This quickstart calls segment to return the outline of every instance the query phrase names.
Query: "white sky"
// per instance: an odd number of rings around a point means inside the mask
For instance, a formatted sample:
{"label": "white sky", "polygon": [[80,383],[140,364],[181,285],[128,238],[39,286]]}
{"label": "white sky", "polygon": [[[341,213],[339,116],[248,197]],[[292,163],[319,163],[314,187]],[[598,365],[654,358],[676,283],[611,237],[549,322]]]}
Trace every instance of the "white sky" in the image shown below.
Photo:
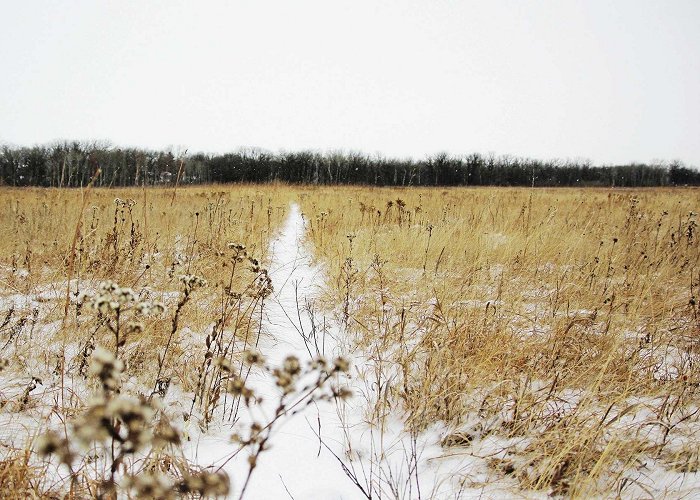
{"label": "white sky", "polygon": [[273,150],[338,149],[420,158],[441,151],[457,154],[476,152],[550,158],[589,158],[597,163],[680,159],[700,167],[700,0],[676,1],[441,1],[290,0],[268,1],[34,1],[0,0],[0,142],[27,145],[61,139],[104,139],[118,145],[187,148],[191,151],[222,152],[248,146]]}

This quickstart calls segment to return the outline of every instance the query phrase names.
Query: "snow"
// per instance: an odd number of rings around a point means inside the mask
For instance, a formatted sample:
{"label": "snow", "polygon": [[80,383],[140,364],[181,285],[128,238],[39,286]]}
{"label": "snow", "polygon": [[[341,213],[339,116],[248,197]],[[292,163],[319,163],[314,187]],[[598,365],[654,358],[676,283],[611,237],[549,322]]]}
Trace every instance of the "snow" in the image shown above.
{"label": "snow", "polygon": [[[246,499],[288,498],[309,499],[348,499],[363,498],[334,457],[322,446],[316,433],[320,419],[322,440],[337,444],[342,443],[342,429],[332,403],[321,402],[285,419],[271,439],[272,447],[262,453],[246,492]],[[298,309],[318,291],[316,284],[320,281],[319,270],[313,266],[303,244],[304,229],[302,216],[297,205],[292,205],[288,218],[280,234],[271,244],[270,276],[273,280],[274,294],[268,301],[263,324],[264,335],[258,347],[272,366],[280,365],[285,357],[292,354],[303,360],[310,360],[309,350],[316,356],[316,345],[330,357],[335,341],[320,331],[315,343],[312,338],[307,350],[307,342],[313,331],[311,317]],[[221,464],[239,447],[230,442],[230,430],[221,429],[219,433],[203,437],[188,451],[199,464]],[[278,390],[272,377],[258,377],[252,384],[257,394],[263,395],[263,403],[256,410],[269,417],[274,414]],[[234,497],[238,493],[247,473],[247,456],[243,452],[223,466],[232,479]]]}
{"label": "snow", "polygon": [[[379,396],[375,389],[377,372],[388,378],[390,369],[375,364],[367,354],[355,349],[339,324],[324,318],[327,329],[315,327],[305,305],[313,302],[324,283],[323,270],[313,264],[304,244],[304,218],[294,203],[281,232],[271,243],[270,273],[275,291],[267,306],[259,348],[273,367],[291,353],[306,361],[318,351],[328,357],[343,355],[352,361],[353,367],[349,384],[355,396],[346,402],[318,403],[286,419],[271,440],[272,448],[262,453],[244,497],[251,499],[290,498],[303,499],[366,499],[363,490],[374,497],[425,498],[449,498],[459,494],[459,498],[502,497],[514,484],[509,480],[498,482],[489,476],[485,461],[464,450],[451,449],[448,456],[439,444],[448,432],[440,423],[419,434],[412,435],[404,431],[402,416],[398,410],[382,416],[379,423],[370,424],[368,414]],[[188,457],[203,465],[223,466],[232,478],[232,496],[236,498],[247,473],[246,454],[242,453],[230,458],[239,448],[230,441],[231,429],[221,428],[196,440],[187,451]],[[257,377],[251,385],[264,399],[259,411],[269,416],[274,413],[277,389],[270,377]],[[492,453],[491,444],[485,441],[479,448],[486,454]],[[465,476],[469,478],[465,485],[459,480]]]}
{"label": "snow", "polygon": [[[318,354],[347,357],[353,365],[349,385],[355,396],[347,401],[319,402],[283,419],[272,435],[270,449],[262,452],[244,498],[349,499],[367,498],[363,490],[375,498],[513,498],[545,498],[548,492],[521,491],[513,477],[499,477],[487,463],[491,458],[508,459],[507,450],[528,445],[527,439],[518,443],[479,429],[496,427],[477,415],[466,415],[460,429],[449,429],[439,421],[423,432],[413,435],[405,431],[401,409],[377,404],[395,374],[395,366],[380,360],[392,358],[379,344],[358,348],[341,322],[324,316],[312,305],[327,283],[322,267],[312,261],[313,252],[305,244],[305,222],[297,204],[292,204],[285,224],[270,246],[269,269],[275,292],[267,299],[263,320],[263,333],[258,346],[271,366],[278,366],[290,353],[306,361]],[[271,377],[253,373],[249,382],[264,399],[251,415],[243,414],[237,424],[215,422],[207,433],[202,432],[194,421],[175,420],[190,439],[184,448],[185,457],[202,467],[223,468],[232,478],[231,498],[238,498],[248,470],[247,451],[236,454],[240,446],[231,441],[231,434],[250,421],[266,422],[274,415],[279,391]],[[0,412],[0,445],[19,447],[47,423],[47,412],[63,386],[46,372],[52,367],[38,358],[25,361],[27,373],[3,372],[0,378],[5,411]],[[700,491],[700,472],[675,470],[657,457],[641,457],[637,466],[625,472],[630,481],[622,495],[630,497],[649,496],[650,491],[661,496],[696,496]],[[0,298],[0,310],[46,308],[65,299],[66,281],[36,287],[30,294],[12,293]],[[674,380],[684,371],[685,363],[696,362],[674,346],[663,348],[644,347],[640,352],[660,382]],[[691,451],[700,425],[676,414],[667,449],[681,454],[690,443]],[[615,421],[615,426],[638,429],[641,421],[657,422],[658,418],[650,409],[661,405],[639,398],[640,408]],[[571,392],[544,408],[541,417],[543,421],[560,413],[573,412],[582,394]],[[192,396],[173,386],[163,402],[174,415],[188,409]],[[16,403],[30,381],[29,372],[41,375],[44,382],[31,392],[30,404],[20,410]],[[78,378],[65,380],[65,398],[88,395],[87,386]],[[661,427],[646,425],[644,439],[657,443],[666,439]],[[37,325],[36,336],[49,337],[60,327],[58,322]],[[470,437],[460,446],[455,442],[444,448],[439,443],[461,433]],[[169,302],[177,299],[177,292],[149,292]],[[67,365],[79,351],[78,344],[67,344]],[[486,302],[473,299],[458,304],[463,307],[484,307]],[[488,270],[494,277],[502,274],[502,268],[494,266]],[[203,335],[184,326],[183,336]],[[95,284],[83,282],[82,288],[93,289]],[[379,407],[384,413],[370,413]]]}

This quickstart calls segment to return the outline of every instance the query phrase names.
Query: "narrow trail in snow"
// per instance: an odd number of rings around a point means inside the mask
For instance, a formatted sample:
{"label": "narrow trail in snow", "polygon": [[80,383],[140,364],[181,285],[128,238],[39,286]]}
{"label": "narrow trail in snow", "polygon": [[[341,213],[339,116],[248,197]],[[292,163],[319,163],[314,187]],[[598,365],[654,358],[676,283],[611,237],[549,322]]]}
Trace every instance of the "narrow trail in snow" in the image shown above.
{"label": "narrow trail in snow", "polygon": [[[294,415],[285,418],[272,435],[270,449],[262,452],[245,494],[246,499],[339,499],[350,500],[367,498],[366,492],[373,498],[417,498],[452,497],[460,487],[454,485],[455,472],[466,465],[463,459],[443,459],[438,430],[411,436],[404,432],[402,419],[392,414],[381,415],[382,427],[367,424],[365,414],[377,397],[375,387],[388,382],[387,373],[361,352],[356,352],[338,324],[319,325],[319,317],[307,309],[324,284],[324,275],[305,250],[304,237],[305,233],[304,220],[298,205],[293,203],[283,228],[270,246],[271,262],[268,270],[275,290],[264,308],[263,331],[258,348],[265,356],[270,366],[280,366],[287,355],[295,355],[304,362],[320,353],[329,359],[340,354],[348,357],[353,365],[350,387],[355,396],[348,402],[319,402]],[[238,495],[248,471],[245,452],[230,460],[231,453],[237,448],[229,440],[230,434],[215,433],[201,438],[195,446],[196,461],[201,464],[224,465],[232,480],[235,499]],[[250,384],[264,401],[254,410],[262,422],[274,414],[279,390],[273,378],[251,372]],[[383,382],[377,382],[377,374],[384,378]],[[484,492],[474,491],[475,496]]]}
{"label": "narrow trail in snow", "polygon": [[[320,354],[330,357],[334,354],[335,341],[328,332],[320,330],[313,322],[313,317],[307,312],[308,302],[318,291],[323,279],[318,269],[312,265],[310,256],[304,251],[304,222],[298,206],[292,203],[288,217],[279,235],[270,245],[271,261],[269,273],[273,283],[274,293],[268,300],[263,321],[263,336],[258,347],[272,366],[279,366],[288,355],[295,355],[301,360],[306,361]],[[258,467],[253,474],[246,498],[253,499],[294,497],[292,498],[345,499],[362,498],[338,462],[320,443],[316,433],[319,420],[324,440],[341,431],[333,403],[321,402],[298,414],[285,419],[271,440],[272,447],[261,454]],[[270,403],[274,402],[278,389],[271,377],[255,383],[256,390]],[[266,414],[271,414],[275,408],[263,408]]]}
{"label": "narrow trail in snow", "polygon": [[[301,412],[283,419],[272,435],[270,449],[262,452],[245,493],[245,499],[271,499],[284,498],[307,499],[346,499],[365,498],[344,472],[339,462],[321,443],[317,433],[320,425],[324,443],[335,442],[341,450],[343,435],[336,409],[332,402],[320,402],[310,406]],[[274,292],[267,300],[264,310],[262,332],[258,347],[270,366],[280,366],[287,355],[296,355],[303,363],[320,353],[330,358],[335,354],[335,342],[328,332],[314,325],[313,318],[307,311],[307,302],[316,294],[323,279],[318,269],[311,264],[310,256],[303,250],[304,224],[298,205],[292,203],[287,219],[277,238],[271,242],[269,274],[273,282]],[[196,448],[196,461],[201,464],[223,464],[232,479],[234,498],[238,495],[247,474],[247,456],[245,452],[226,462],[228,458],[237,447],[230,442],[228,434],[217,433],[200,439]],[[273,378],[251,372],[249,383],[263,399],[263,403],[253,409],[260,422],[266,422],[275,412],[279,391]]]}

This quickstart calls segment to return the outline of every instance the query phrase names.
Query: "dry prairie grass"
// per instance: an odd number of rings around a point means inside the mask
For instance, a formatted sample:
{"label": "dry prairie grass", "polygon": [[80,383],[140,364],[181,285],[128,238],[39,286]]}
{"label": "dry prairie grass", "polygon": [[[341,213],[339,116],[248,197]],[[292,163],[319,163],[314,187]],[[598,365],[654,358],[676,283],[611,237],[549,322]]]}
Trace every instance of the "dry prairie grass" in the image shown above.
{"label": "dry prairie grass", "polygon": [[[0,481],[29,496],[113,494],[114,464],[125,473],[146,472],[149,479],[128,486],[138,495],[171,492],[149,474],[166,473],[186,497],[221,492],[224,485],[187,468],[165,436],[172,434],[171,421],[150,399],[167,395],[172,386],[189,398],[179,424],[207,427],[216,417],[233,420],[242,400],[255,399],[238,375],[244,374],[241,354],[254,345],[269,286],[265,269],[268,243],[284,218],[289,201],[299,199],[306,216],[309,242],[329,281],[326,306],[336,311],[353,348],[368,354],[377,394],[366,411],[369,420],[378,424],[392,411],[400,411],[409,430],[416,433],[439,421],[445,424],[444,449],[481,456],[494,475],[512,478],[522,491],[539,490],[570,496],[660,496],[671,492],[657,471],[680,475],[698,470],[699,459],[694,437],[700,426],[699,318],[700,256],[697,221],[698,190],[604,190],[292,188],[279,186],[215,186],[177,189],[62,190],[0,189],[0,404],[4,427]],[[109,413],[107,431],[119,432],[113,421],[132,431],[97,464],[82,462],[68,483],[40,481],[48,469],[33,453],[40,449],[68,462],[69,424]],[[127,447],[140,442],[145,427],[161,445],[146,458],[131,457]],[[270,433],[253,427],[241,439],[259,455]],[[36,441],[37,430],[53,429],[50,439]],[[465,469],[463,484],[476,481]],[[226,394],[239,398],[234,410]],[[288,381],[287,372],[277,371],[278,379]],[[103,399],[88,402],[91,392]]]}
{"label": "dry prairie grass", "polygon": [[443,444],[473,454],[477,443],[497,443],[489,462],[496,473],[516,478],[522,487],[575,496],[666,495],[664,482],[653,476],[655,465],[670,473],[697,470],[698,457],[693,435],[700,427],[699,309],[700,261],[697,190],[455,189],[408,189],[310,188],[301,198],[315,252],[334,281],[327,302],[346,324],[356,346],[371,355],[378,367],[376,417],[390,408],[402,408],[407,426],[420,430],[439,420],[452,429]]}
{"label": "dry prairie grass", "polygon": [[[212,285],[206,293],[192,294],[189,305],[181,308],[179,321],[191,330],[203,331],[208,324],[223,316],[227,324],[236,321],[234,329],[240,333],[253,331],[252,303],[244,298],[227,301],[225,290],[243,293],[254,283],[257,274],[248,271],[247,258],[232,262],[232,250],[226,246],[232,242],[246,246],[242,254],[258,259],[263,266],[269,241],[285,214],[290,193],[286,188],[245,186],[236,188],[208,187],[171,189],[66,190],[2,189],[0,217],[1,292],[7,317],[3,329],[13,333],[10,345],[30,347],[39,315],[42,324],[55,324],[50,342],[78,343],[82,350],[102,341],[99,333],[107,329],[95,329],[91,313],[82,307],[82,292],[94,292],[99,282],[108,280],[135,291],[139,300],[158,301],[175,310],[181,293],[180,275],[204,276]],[[130,367],[140,376],[149,377],[157,363],[155,355],[167,342],[173,327],[171,316],[143,317],[145,329],[132,332],[126,350]],[[189,344],[173,345],[173,358],[180,360],[181,366],[172,366],[171,371],[190,391],[193,383],[186,367],[191,365]],[[234,309],[238,314],[232,319]]]}
{"label": "dry prairie grass", "polygon": [[[231,382],[243,373],[241,354],[256,344],[264,302],[271,289],[265,266],[269,242],[285,216],[291,191],[283,187],[236,186],[169,189],[96,189],[72,190],[0,189],[0,351],[2,378],[0,406],[4,430],[0,434],[3,460],[0,469],[2,484],[29,496],[50,496],[53,489],[71,497],[116,495],[115,478],[146,472],[149,479],[122,487],[139,495],[171,496],[173,488],[186,496],[218,495],[229,487],[215,475],[198,475],[177,457],[183,425],[206,429],[215,417],[231,421],[252,395],[236,386],[231,394]],[[168,390],[174,388],[184,410],[174,428],[159,399],[167,400]],[[53,481],[35,481],[47,470],[35,454],[55,456]],[[153,475],[159,471],[170,475],[172,484],[167,488]],[[76,453],[77,442],[91,443],[87,452]],[[100,448],[103,439],[111,439],[111,448]],[[143,456],[136,454],[151,445],[152,451]],[[26,456],[15,453],[15,449],[27,449]]]}

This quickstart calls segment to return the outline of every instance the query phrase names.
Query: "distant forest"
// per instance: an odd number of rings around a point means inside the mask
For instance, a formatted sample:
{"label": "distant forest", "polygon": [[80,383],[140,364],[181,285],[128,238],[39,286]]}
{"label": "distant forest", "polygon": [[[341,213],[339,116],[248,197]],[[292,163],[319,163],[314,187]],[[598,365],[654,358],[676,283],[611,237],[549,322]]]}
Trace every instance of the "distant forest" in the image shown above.
{"label": "distant forest", "polygon": [[472,154],[461,156],[438,154],[419,160],[386,158],[357,153],[282,152],[274,153],[261,150],[245,150],[224,154],[195,153],[175,156],[172,152],[110,146],[98,143],[64,142],[32,147],[0,146],[0,185],[19,186],[76,187],[88,185],[98,168],[102,171],[94,180],[96,186],[132,186],[172,184],[241,183],[259,183],[274,182],[316,184],[357,184],[383,186],[605,186],[632,187],[700,185],[700,171],[685,166],[679,162],[664,164],[634,164],[596,167],[585,161],[545,161],[518,157]]}

